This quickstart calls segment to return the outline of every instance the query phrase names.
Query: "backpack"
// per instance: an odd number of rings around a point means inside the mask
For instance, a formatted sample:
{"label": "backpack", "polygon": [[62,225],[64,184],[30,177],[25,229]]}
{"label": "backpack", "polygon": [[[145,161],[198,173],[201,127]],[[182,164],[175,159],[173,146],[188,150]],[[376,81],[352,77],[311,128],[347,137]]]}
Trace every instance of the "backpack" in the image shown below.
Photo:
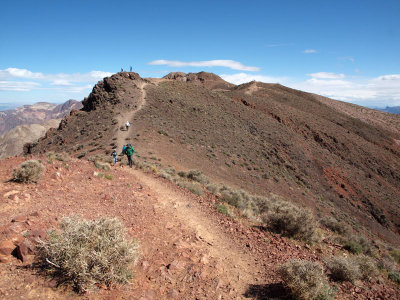
{"label": "backpack", "polygon": [[125,151],[126,155],[131,156],[134,154],[135,150],[131,145],[130,147],[128,147]]}

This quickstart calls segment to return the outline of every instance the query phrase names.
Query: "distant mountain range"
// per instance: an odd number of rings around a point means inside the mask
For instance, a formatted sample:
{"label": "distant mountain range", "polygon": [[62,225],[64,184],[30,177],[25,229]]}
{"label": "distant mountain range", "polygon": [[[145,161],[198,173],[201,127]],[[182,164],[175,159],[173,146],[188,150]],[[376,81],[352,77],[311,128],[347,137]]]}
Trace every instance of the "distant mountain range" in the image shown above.
{"label": "distant mountain range", "polygon": [[[32,105],[26,105],[2,111],[0,111],[0,158],[22,154],[23,149],[23,145],[28,142],[34,142],[39,138],[43,136],[48,129],[58,127],[60,120],[73,109],[80,109],[82,106],[81,102],[74,100],[68,100],[67,102],[58,105],[44,102],[40,102]],[[5,107],[10,108],[13,104],[2,104],[0,108]]]}
{"label": "distant mountain range", "polygon": [[388,106],[384,108],[376,108],[379,110],[390,113],[395,114],[400,114],[400,106],[397,106],[389,107]]}
{"label": "distant mountain range", "polygon": [[25,105],[11,109],[0,111],[0,136],[15,127],[20,125],[37,124],[42,124],[52,119],[60,119],[70,112],[73,109],[80,109],[82,106],[81,102],[74,100],[68,100],[67,102],[58,105],[50,103],[44,102],[39,102],[35,104],[31,105]]}

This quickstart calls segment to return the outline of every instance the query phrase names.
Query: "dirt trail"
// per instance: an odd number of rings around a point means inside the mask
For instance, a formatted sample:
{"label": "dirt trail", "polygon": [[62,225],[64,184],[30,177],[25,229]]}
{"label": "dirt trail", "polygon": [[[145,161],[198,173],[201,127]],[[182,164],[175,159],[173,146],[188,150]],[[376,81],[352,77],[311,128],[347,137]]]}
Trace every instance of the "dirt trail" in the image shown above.
{"label": "dirt trail", "polygon": [[244,245],[239,245],[232,240],[226,233],[221,230],[220,225],[216,222],[208,215],[206,210],[197,203],[193,194],[186,194],[178,190],[171,187],[171,183],[162,181],[152,175],[136,169],[130,169],[129,172],[134,175],[138,183],[143,185],[152,192],[152,196],[157,199],[157,203],[154,207],[155,213],[168,218],[167,228],[173,226],[192,233],[195,235],[198,242],[196,246],[202,248],[201,251],[207,253],[207,257],[211,260],[215,260],[219,269],[214,271],[221,273],[235,295],[235,299],[241,299],[251,284],[260,284],[261,277],[265,270],[249,252]]}
{"label": "dirt trail", "polygon": [[121,150],[123,145],[125,144],[125,140],[129,135],[133,129],[132,127],[134,126],[133,122],[133,118],[136,113],[142,109],[145,104],[146,93],[145,89],[144,89],[147,84],[147,83],[142,82],[138,84],[138,86],[141,91],[141,95],[139,103],[137,106],[135,110],[128,110],[127,112],[123,113],[117,117],[118,123],[121,126],[125,126],[126,121],[129,121],[131,125],[129,130],[119,130],[118,133],[116,142],[117,146],[117,152]]}

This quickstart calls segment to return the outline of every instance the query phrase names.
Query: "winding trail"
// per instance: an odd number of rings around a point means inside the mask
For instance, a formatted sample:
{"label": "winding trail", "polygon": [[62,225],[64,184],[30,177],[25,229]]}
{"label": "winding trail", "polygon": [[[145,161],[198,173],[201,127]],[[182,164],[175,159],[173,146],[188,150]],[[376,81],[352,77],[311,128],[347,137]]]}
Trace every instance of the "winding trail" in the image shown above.
{"label": "winding trail", "polygon": [[117,119],[119,126],[125,125],[126,121],[130,121],[131,125],[129,130],[119,130],[118,133],[116,142],[117,146],[117,152],[121,150],[123,145],[125,144],[125,140],[129,137],[129,135],[133,129],[134,124],[133,123],[133,119],[136,113],[142,109],[146,102],[145,97],[146,99],[146,92],[144,88],[148,84],[144,82],[141,82],[137,84],[138,88],[141,90],[141,94],[139,103],[136,108],[137,109],[131,110],[129,110],[124,113],[121,113],[117,118]]}

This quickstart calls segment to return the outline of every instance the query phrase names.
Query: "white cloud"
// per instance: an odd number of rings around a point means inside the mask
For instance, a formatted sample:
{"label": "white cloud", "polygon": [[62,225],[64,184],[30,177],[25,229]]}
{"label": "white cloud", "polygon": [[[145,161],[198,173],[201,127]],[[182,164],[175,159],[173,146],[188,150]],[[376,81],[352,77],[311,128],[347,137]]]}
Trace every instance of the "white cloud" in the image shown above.
{"label": "white cloud", "polygon": [[355,62],[355,59],[354,58],[350,56],[345,56],[347,57],[340,57],[337,59],[344,61],[349,61],[353,63]]}
{"label": "white cloud", "polygon": [[34,79],[41,79],[45,76],[41,73],[34,73],[30,71],[25,69],[12,68],[8,68],[4,70],[0,70],[0,79],[15,78]]}
{"label": "white cloud", "polygon": [[305,54],[312,54],[317,53],[317,50],[313,49],[307,49],[302,52]]}
{"label": "white cloud", "polygon": [[93,71],[86,73],[75,73],[71,74],[59,73],[53,74],[35,73],[25,69],[12,68],[8,68],[0,71],[0,79],[10,80],[18,78],[19,79],[35,79],[41,81],[45,81],[52,82],[55,84],[64,82],[64,83],[68,82],[69,84],[72,82],[94,82],[102,79],[105,77],[111,76],[113,73],[109,72],[99,71]]}
{"label": "white cloud", "polygon": [[226,67],[234,70],[249,71],[258,71],[261,69],[258,67],[246,66],[239,62],[231,60],[220,60],[198,61],[187,62],[179,61],[159,60],[155,60],[148,63],[150,65],[166,65],[170,67]]}
{"label": "white cloud", "polygon": [[0,81],[0,91],[29,91],[40,86],[40,84],[35,82],[27,82],[7,81]]}
{"label": "white cloud", "polygon": [[238,73],[236,74],[226,74],[218,75],[224,80],[237,85],[240,84],[249,82],[254,80],[257,81],[269,83],[275,83],[280,82],[280,83],[284,82],[287,78],[281,78],[262,75],[258,75],[243,73]]}
{"label": "white cloud", "polygon": [[319,73],[315,73],[307,74],[310,76],[314,78],[325,79],[336,79],[343,78],[347,77],[343,74],[340,74],[328,72],[317,72]]}
{"label": "white cloud", "polygon": [[[291,84],[291,87],[305,91],[329,97],[335,99],[354,103],[367,106],[373,106],[378,107],[400,105],[400,74],[385,75],[374,78],[364,79],[358,77],[347,80],[340,79],[346,77],[343,73],[342,76],[315,76],[315,74],[327,74],[322,72],[318,73],[308,74],[313,77],[305,81],[304,81]],[[334,73],[326,73],[330,75]]]}

